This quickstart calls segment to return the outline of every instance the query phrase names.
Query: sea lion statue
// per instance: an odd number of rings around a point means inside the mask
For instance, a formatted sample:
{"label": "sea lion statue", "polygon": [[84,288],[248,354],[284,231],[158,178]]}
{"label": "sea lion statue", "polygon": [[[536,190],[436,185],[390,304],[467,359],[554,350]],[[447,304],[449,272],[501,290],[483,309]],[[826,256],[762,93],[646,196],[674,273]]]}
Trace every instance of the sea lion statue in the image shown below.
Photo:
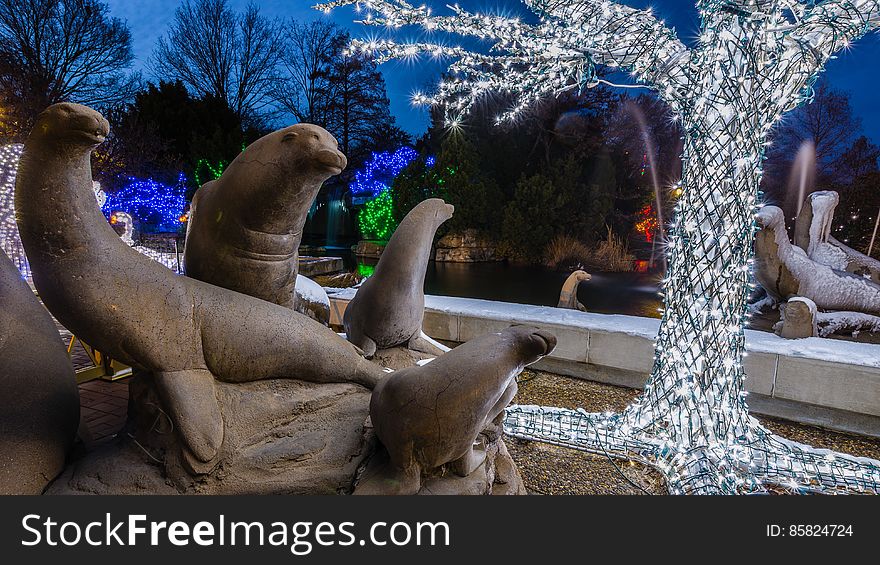
{"label": "sea lion statue", "polygon": [[218,179],[206,183],[196,191],[192,203],[184,254],[185,272],[187,276],[290,308],[294,308],[299,249],[308,211],[324,181],[342,171],[347,164],[346,157],[339,151],[336,139],[321,127],[309,124],[297,124],[273,132],[255,141],[237,156]]}
{"label": "sea lion statue", "polygon": [[39,494],[63,470],[67,455],[74,442],[80,417],[80,404],[74,371],[54,322],[8,257],[0,250],[0,370],[0,495],[19,494]]}
{"label": "sea lion statue", "polygon": [[377,436],[388,452],[389,462],[384,470],[356,490],[356,494],[414,494],[420,490],[423,474],[445,465],[458,476],[467,476],[483,462],[485,453],[473,448],[478,435],[498,418],[517,392],[516,377],[525,367],[551,352],[556,344],[556,336],[546,331],[524,326],[513,326],[498,333],[486,334],[457,347],[423,366],[396,371],[378,384],[371,397],[370,414]]}
{"label": "sea lion statue", "polygon": [[384,250],[372,276],[366,279],[346,308],[343,318],[343,324],[348,340],[361,349],[368,358],[373,356],[378,349],[386,349],[402,345],[421,350],[427,346],[421,343],[424,308],[424,281],[434,235],[441,224],[452,217],[455,208],[441,199],[433,198],[421,202],[408,213],[395,231]]}
{"label": "sea lion statue", "polygon": [[224,424],[215,391],[214,380],[237,383],[284,377],[322,383],[356,383],[372,389],[383,374],[382,369],[362,358],[353,347],[327,327],[279,305],[176,274],[124,244],[103,216],[93,195],[90,152],[108,136],[109,124],[98,112],[81,105],[60,102],[41,113],[26,142],[16,182],[15,201],[22,242],[32,265],[33,281],[48,309],[74,334],[102,352],[129,365],[151,372],[182,447],[182,458],[194,474],[212,470],[224,437]]}
{"label": "sea lion statue", "polygon": [[582,270],[576,270],[567,278],[562,287],[557,307],[559,308],[572,309],[585,312],[586,308],[577,298],[577,293],[580,283],[591,279],[591,275]]}
{"label": "sea lion statue", "polygon": [[796,219],[794,241],[796,245],[804,250],[810,258],[816,262],[838,270],[842,270],[868,278],[873,282],[880,284],[880,262],[844,244],[831,235],[834,213],[839,203],[839,194],[834,191],[816,191],[807,196]]}
{"label": "sea lion statue", "polygon": [[816,305],[812,300],[802,297],[792,297],[784,304],[780,305],[781,320],[774,327],[779,336],[788,339],[796,339],[819,336],[817,321],[818,316]]}
{"label": "sea lion statue", "polygon": [[867,278],[821,264],[810,258],[804,250],[790,242],[785,227],[784,214],[780,208],[773,206],[763,206],[756,215],[756,222],[760,229],[755,236],[755,278],[775,302],[784,302],[797,295],[812,300],[820,310],[847,311],[880,314],[880,286]]}

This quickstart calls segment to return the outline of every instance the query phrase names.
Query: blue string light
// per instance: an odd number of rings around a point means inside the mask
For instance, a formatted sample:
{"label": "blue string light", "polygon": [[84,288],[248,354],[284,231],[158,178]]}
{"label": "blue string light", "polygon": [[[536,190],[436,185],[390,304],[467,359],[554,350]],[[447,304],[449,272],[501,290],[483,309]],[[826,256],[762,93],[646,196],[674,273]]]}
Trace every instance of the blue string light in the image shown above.
{"label": "blue string light", "polygon": [[[407,166],[418,157],[418,153],[412,148],[405,145],[392,152],[374,152],[370,160],[366,162],[362,168],[355,172],[355,177],[350,186],[353,204],[363,204],[367,201],[378,197],[381,193],[389,188],[394,178]],[[428,158],[433,164],[433,157]]]}
{"label": "blue string light", "polygon": [[185,193],[187,180],[184,174],[180,172],[176,185],[167,185],[151,179],[141,179],[134,177],[128,177],[128,183],[119,191],[113,194],[108,194],[102,210],[108,218],[114,212],[125,212],[138,220],[145,227],[153,228],[157,231],[176,232],[180,228],[186,205]]}

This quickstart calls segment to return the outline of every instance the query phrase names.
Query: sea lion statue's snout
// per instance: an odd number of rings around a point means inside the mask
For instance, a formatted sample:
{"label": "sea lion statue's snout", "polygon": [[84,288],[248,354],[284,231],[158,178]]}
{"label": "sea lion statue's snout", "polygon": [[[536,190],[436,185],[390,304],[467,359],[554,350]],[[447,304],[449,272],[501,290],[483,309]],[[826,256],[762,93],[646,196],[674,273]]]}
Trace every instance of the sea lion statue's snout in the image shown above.
{"label": "sea lion statue's snout", "polygon": [[82,142],[85,146],[93,147],[103,143],[109,133],[109,122],[98,112],[88,107],[73,103],[64,103],[53,104],[38,116],[34,132],[40,132],[43,138]]}
{"label": "sea lion statue's snout", "polygon": [[525,351],[529,354],[523,356],[527,359],[527,364],[533,363],[542,357],[547,355],[553,351],[557,344],[557,339],[555,335],[549,331],[529,326],[513,326],[507,330],[514,335],[517,340],[523,342]]}
{"label": "sea lion statue's snout", "polygon": [[325,166],[335,175],[340,173],[347,167],[347,159],[343,153],[337,150],[325,149],[318,152],[316,159],[319,163]]}
{"label": "sea lion statue's snout", "polygon": [[443,221],[445,221],[449,219],[453,216],[455,210],[454,205],[450,204],[445,204],[443,211],[445,212],[443,215]]}

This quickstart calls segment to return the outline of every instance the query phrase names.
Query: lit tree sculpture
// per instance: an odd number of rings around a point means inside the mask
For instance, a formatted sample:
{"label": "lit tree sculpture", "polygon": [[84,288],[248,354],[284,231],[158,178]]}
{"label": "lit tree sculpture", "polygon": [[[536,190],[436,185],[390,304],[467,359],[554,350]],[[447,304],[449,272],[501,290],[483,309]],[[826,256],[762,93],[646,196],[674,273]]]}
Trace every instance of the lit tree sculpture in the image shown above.
{"label": "lit tree sculpture", "polygon": [[23,148],[23,144],[11,144],[0,147],[0,248],[12,261],[25,277],[29,275],[29,267],[19,235],[14,212],[14,191],[15,181],[18,164]]}
{"label": "lit tree sculpture", "polygon": [[[428,30],[470,35],[495,42],[487,55],[429,43],[401,44],[389,41],[356,42],[351,48],[379,54],[381,60],[425,54],[457,58],[449,67],[452,78],[443,82],[434,95],[418,95],[415,101],[445,106],[447,123],[454,125],[482,95],[493,90],[516,96],[516,102],[498,121],[511,120],[537,98],[597,84],[596,64],[624,70],[663,99],[682,122],[684,137],[682,189],[668,243],[669,265],[664,285],[665,307],[655,347],[654,366],[643,395],[620,414],[601,414],[519,405],[508,410],[504,428],[511,435],[639,460],[662,470],[672,493],[738,493],[759,491],[771,483],[799,491],[865,490],[880,492],[880,462],[815,449],[774,436],[749,415],[743,392],[744,321],[763,156],[768,131],[783,114],[809,98],[814,81],[832,55],[880,25],[880,0],[830,0],[800,3],[795,0],[700,0],[701,36],[692,50],[650,12],[600,0],[524,0],[541,18],[536,25],[505,17],[472,14],[453,6],[451,16],[433,16],[429,8],[412,6],[401,0],[361,0],[357,6],[368,10],[363,23],[394,28],[414,23]],[[319,7],[326,10],[356,2],[339,0]]]}

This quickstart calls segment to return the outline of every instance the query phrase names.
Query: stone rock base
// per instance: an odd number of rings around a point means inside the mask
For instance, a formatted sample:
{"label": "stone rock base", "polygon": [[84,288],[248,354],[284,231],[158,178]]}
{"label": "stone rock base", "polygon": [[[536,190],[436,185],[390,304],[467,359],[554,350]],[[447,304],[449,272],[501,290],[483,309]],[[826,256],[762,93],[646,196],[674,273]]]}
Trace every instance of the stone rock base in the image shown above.
{"label": "stone rock base", "polygon": [[[377,479],[376,471],[387,461],[387,454],[376,439],[369,417],[370,390],[351,384],[315,384],[281,379],[239,384],[215,383],[226,430],[216,465],[204,474],[192,474],[183,462],[178,437],[158,395],[151,373],[137,372],[130,384],[129,419],[115,442],[75,459],[45,493],[49,494],[349,494]],[[482,433],[479,440],[487,454],[485,462],[467,477],[459,477],[441,468],[424,477],[420,494],[526,494],[522,480],[500,436],[498,425]],[[374,362],[401,369],[432,356],[400,348],[380,351]]]}
{"label": "stone rock base", "polygon": [[181,462],[179,443],[170,421],[162,408],[150,374],[141,372],[130,384],[129,418],[118,443],[88,454],[68,467],[48,491],[53,494],[92,493],[98,494],[171,493],[231,494],[333,494],[350,492],[356,471],[375,448],[376,441],[371,429],[365,425],[368,417],[370,391],[359,386],[347,384],[314,384],[293,380],[271,380],[241,384],[216,383],[225,423],[225,436],[217,465],[208,474],[192,476]]}
{"label": "stone rock base", "polygon": [[[523,495],[527,493],[521,477],[503,441],[499,438],[485,446],[486,458],[483,464],[468,476],[461,477],[449,471],[444,467],[422,478],[422,486],[417,494],[422,495]],[[388,463],[388,454],[381,445],[362,472],[353,494],[384,494],[386,480],[383,471]]]}
{"label": "stone rock base", "polygon": [[379,258],[384,250],[385,246],[384,242],[365,240],[361,240],[353,249],[356,256],[361,257]]}

